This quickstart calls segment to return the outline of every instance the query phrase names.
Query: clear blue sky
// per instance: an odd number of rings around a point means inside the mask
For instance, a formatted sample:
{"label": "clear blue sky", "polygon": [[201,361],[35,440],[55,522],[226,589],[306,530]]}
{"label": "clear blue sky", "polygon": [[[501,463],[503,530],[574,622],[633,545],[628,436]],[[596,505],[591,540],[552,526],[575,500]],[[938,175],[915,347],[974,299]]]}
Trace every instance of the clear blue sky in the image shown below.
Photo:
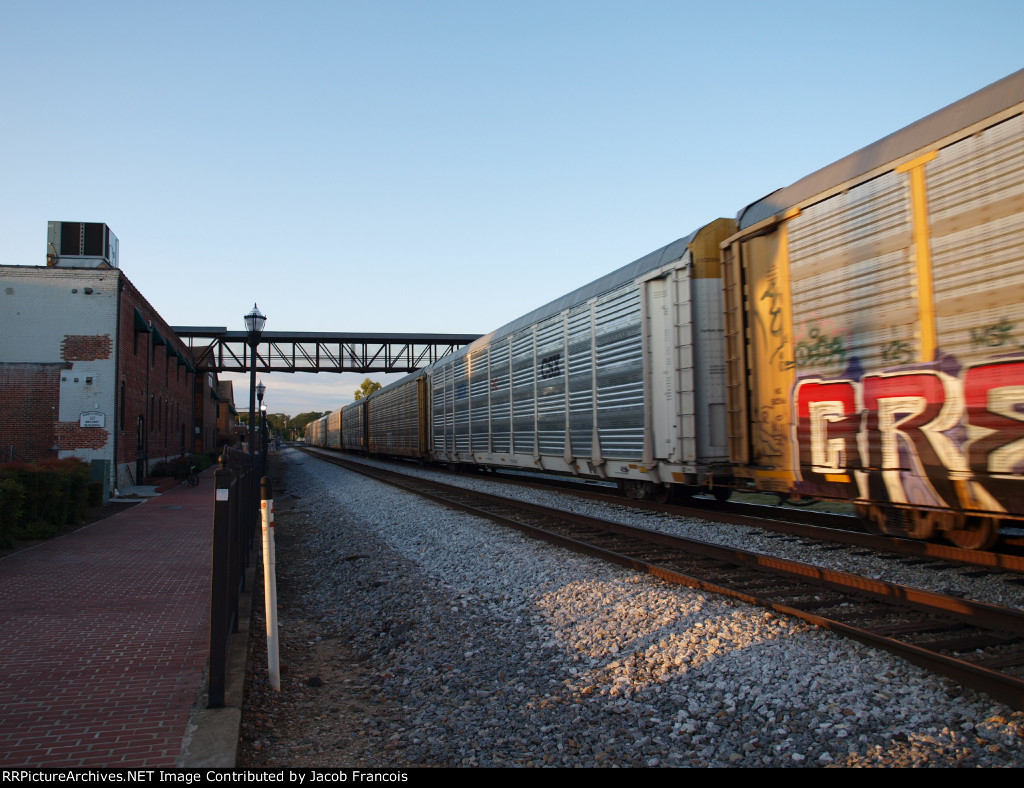
{"label": "clear blue sky", "polygon": [[[1024,66],[1024,2],[755,2],[374,0],[325,2],[0,2],[0,264],[44,264],[47,220],[106,221],[121,241],[121,268],[170,324],[242,326],[242,317],[256,301],[275,330],[483,333],[743,206]],[[267,375],[269,410],[289,413],[336,408],[348,400],[362,376]],[[238,403],[246,402],[245,386],[236,384]]]}

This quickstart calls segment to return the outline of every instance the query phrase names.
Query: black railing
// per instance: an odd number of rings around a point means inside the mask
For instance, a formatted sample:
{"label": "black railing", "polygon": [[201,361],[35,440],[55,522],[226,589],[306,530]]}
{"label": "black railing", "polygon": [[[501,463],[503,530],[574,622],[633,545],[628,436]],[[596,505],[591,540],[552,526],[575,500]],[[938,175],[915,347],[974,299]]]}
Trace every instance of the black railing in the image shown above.
{"label": "black railing", "polygon": [[218,708],[224,705],[228,648],[231,635],[238,632],[238,611],[239,595],[245,588],[245,574],[260,516],[259,499],[260,480],[264,465],[261,456],[227,448],[219,460],[220,466],[215,472],[215,496],[212,559],[210,633],[210,659],[208,708]]}

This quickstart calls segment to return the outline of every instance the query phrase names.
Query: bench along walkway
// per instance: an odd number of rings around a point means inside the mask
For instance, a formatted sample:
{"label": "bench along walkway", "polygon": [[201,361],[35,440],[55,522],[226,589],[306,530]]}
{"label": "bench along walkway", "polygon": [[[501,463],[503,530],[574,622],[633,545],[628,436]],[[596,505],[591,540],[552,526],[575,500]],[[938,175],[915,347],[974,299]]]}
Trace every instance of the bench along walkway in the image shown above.
{"label": "bench along walkway", "polygon": [[211,545],[214,498],[212,473],[206,473],[196,488],[180,487],[68,535],[0,559],[0,767],[173,767],[184,746],[191,712],[204,685],[204,671],[208,660]]}

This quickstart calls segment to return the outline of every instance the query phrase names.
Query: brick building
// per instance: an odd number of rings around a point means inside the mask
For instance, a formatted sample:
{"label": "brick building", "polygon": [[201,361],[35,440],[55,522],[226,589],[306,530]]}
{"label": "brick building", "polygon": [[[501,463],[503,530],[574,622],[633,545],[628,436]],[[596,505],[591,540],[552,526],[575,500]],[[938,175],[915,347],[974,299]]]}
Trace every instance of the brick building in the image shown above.
{"label": "brick building", "polygon": [[218,445],[234,445],[239,442],[238,433],[237,411],[234,405],[233,388],[233,381],[218,381],[216,390],[218,403],[217,412],[217,437]]}
{"label": "brick building", "polygon": [[[214,376],[196,372],[190,353],[159,314],[116,265],[116,240],[104,225],[100,225],[113,241],[113,255],[68,253],[68,244],[53,243],[54,231],[52,222],[49,266],[0,266],[0,459],[30,461],[75,456],[92,463],[99,478],[106,478],[108,489],[140,483],[156,463],[205,446],[204,409],[195,407],[196,391],[211,399],[216,383]],[[216,434],[216,413],[208,424]]]}

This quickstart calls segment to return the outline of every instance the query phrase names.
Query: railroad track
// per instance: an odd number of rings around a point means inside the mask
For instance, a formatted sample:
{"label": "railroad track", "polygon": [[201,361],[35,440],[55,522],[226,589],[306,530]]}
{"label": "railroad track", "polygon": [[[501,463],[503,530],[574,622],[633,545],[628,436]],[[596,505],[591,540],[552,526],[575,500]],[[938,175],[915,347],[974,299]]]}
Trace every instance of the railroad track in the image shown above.
{"label": "railroad track", "polygon": [[[1024,574],[1024,538],[1004,540],[1007,550],[997,552],[965,549],[946,544],[880,535],[863,531],[855,517],[816,510],[759,504],[714,501],[708,498],[694,498],[684,504],[660,503],[630,499],[599,485],[583,484],[568,480],[499,473],[483,473],[479,477],[504,484],[540,490],[561,489],[581,498],[659,514],[695,518],[732,525],[751,527],[799,538],[839,544],[866,549],[878,554],[889,554],[929,563],[932,568],[941,568],[943,564],[976,566],[987,571]],[[341,456],[331,451],[301,447],[303,451],[328,459]],[[1022,543],[1014,548],[1015,541]]]}
{"label": "railroad track", "polygon": [[900,656],[913,663],[984,692],[1016,709],[1024,709],[1024,615],[1019,611],[745,551],[697,541],[483,493],[317,452],[315,456],[445,505],[467,511],[546,541],[675,583],[738,599],[798,618]]}
{"label": "railroad track", "polygon": [[889,553],[923,559],[979,566],[990,570],[1024,574],[1024,539],[1017,537],[1002,540],[1006,550],[998,552],[965,549],[946,544],[886,536],[865,531],[855,517],[817,510],[730,501],[726,502],[696,497],[685,503],[660,503],[629,499],[607,489],[557,480],[540,480],[501,474],[486,474],[484,478],[499,479],[505,483],[536,489],[564,489],[579,497],[647,511],[683,517],[692,517],[734,525],[753,527],[807,539],[827,541],[869,549],[878,553]]}

